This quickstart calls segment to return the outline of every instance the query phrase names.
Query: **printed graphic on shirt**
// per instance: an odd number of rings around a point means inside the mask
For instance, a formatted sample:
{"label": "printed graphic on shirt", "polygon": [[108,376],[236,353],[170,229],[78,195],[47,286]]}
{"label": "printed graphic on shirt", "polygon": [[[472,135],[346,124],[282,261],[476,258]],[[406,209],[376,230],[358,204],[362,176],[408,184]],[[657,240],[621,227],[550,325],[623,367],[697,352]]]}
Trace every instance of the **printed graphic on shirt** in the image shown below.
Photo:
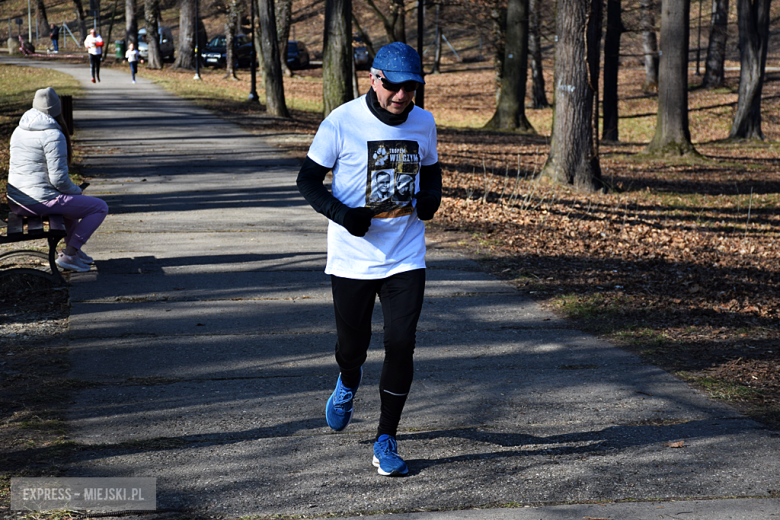
{"label": "printed graphic on shirt", "polygon": [[398,140],[391,141],[371,141],[367,142],[368,162],[366,193],[366,206],[375,210],[375,218],[392,218],[409,215],[413,212],[412,199],[414,191],[416,177],[419,171],[419,146],[416,141]]}

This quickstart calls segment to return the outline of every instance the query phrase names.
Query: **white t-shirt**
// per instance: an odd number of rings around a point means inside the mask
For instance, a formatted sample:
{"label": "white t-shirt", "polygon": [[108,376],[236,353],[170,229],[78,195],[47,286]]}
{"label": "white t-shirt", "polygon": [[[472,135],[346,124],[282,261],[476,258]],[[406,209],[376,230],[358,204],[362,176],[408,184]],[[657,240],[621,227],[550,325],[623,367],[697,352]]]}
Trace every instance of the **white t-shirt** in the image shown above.
{"label": "white t-shirt", "polygon": [[98,55],[102,55],[102,47],[95,44],[99,42],[102,43],[103,41],[100,35],[95,36],[89,35],[85,40],[84,44],[87,49],[89,54]]}
{"label": "white t-shirt", "polygon": [[131,50],[127,50],[125,54],[125,57],[128,62],[137,62],[139,59],[139,52],[136,48]]}
{"label": "white t-shirt", "polygon": [[373,115],[362,96],[335,109],[321,124],[308,151],[309,158],[333,171],[332,194],[349,208],[370,207],[377,212],[365,237],[353,236],[339,224],[329,220],[326,274],[355,279],[380,279],[399,273],[425,267],[425,227],[414,209],[416,202],[411,196],[419,190],[419,166],[438,163],[436,126],[432,114],[415,106],[409,114],[406,122],[396,126],[386,125]]}

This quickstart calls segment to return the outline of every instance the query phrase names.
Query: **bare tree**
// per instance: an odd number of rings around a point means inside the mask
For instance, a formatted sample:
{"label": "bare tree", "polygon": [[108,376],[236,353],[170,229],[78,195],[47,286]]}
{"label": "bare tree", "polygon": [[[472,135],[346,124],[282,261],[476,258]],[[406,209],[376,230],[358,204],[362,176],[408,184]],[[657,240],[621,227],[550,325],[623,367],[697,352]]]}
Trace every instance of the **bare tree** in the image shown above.
{"label": "bare tree", "polygon": [[728,17],[728,0],[713,0],[712,17],[708,50],[702,86],[706,88],[714,88],[722,85],[725,77],[724,70],[725,54],[726,50]]}
{"label": "bare tree", "polygon": [[323,40],[323,99],[324,115],[326,116],[337,107],[353,98],[352,75],[353,52],[351,42],[351,0],[325,0],[325,28]]}
{"label": "bare tree", "polygon": [[540,28],[541,24],[541,0],[529,0],[529,41],[528,46],[529,50],[532,79],[532,84],[531,107],[536,109],[546,108],[550,106],[546,96],[543,69]]}
{"label": "bare tree", "polygon": [[281,58],[281,65],[283,74],[290,78],[293,74],[287,64],[288,40],[289,42],[292,12],[292,0],[276,0],[276,15],[277,31],[279,50]]}
{"label": "bare tree", "polygon": [[383,10],[379,8],[373,0],[365,0],[366,4],[370,7],[383,24],[387,36],[388,44],[397,41],[406,42],[405,27],[405,13],[403,0],[391,0],[390,13],[388,17]]}
{"label": "bare tree", "polygon": [[228,11],[225,24],[226,46],[226,71],[225,78],[229,78],[234,80],[238,79],[235,74],[236,63],[235,46],[235,38],[237,30],[238,20],[238,11],[237,0],[230,0],[228,4]]}
{"label": "bare tree", "polygon": [[761,101],[764,79],[769,37],[770,9],[771,0],[737,0],[739,35],[739,42],[741,66],[738,103],[729,137],[733,139],[739,138],[746,139],[765,139],[761,127]]}
{"label": "bare tree", "polygon": [[503,65],[505,57],[505,49],[506,9],[502,9],[502,0],[490,0],[489,10],[490,26],[490,33],[495,52],[493,58],[493,62],[496,90],[496,103],[498,104],[500,92],[500,88],[503,71]]}
{"label": "bare tree", "polygon": [[160,15],[159,0],[145,0],[145,9],[146,35],[148,52],[147,61],[147,68],[154,69],[162,69],[162,58],[159,41],[159,29],[158,22]]}
{"label": "bare tree", "polygon": [[81,45],[82,45],[87,36],[87,28],[85,18],[85,14],[83,9],[83,5],[81,0],[72,0],[73,5],[76,13],[78,28],[79,32],[81,36]]}
{"label": "bare tree", "polygon": [[51,31],[46,12],[45,6],[43,0],[36,0],[36,15],[38,26],[39,35],[42,37],[48,37]]}
{"label": "bare tree", "polygon": [[607,25],[604,48],[604,78],[603,82],[604,94],[603,101],[602,140],[618,141],[618,124],[619,120],[618,111],[618,81],[620,40],[623,30],[620,0],[607,0]]}
{"label": "bare tree", "polygon": [[518,130],[523,132],[536,133],[526,117],[524,106],[528,64],[527,60],[528,52],[528,0],[508,0],[506,11],[506,21],[504,55],[496,113],[484,127],[488,128],[510,130]]}
{"label": "bare tree", "polygon": [[646,91],[654,91],[658,89],[659,72],[659,65],[658,44],[655,25],[655,0],[640,0],[640,22],[642,35],[645,69],[645,80],[642,87]]}
{"label": "bare tree", "polygon": [[274,0],[258,0],[258,8],[261,37],[261,42],[264,70],[266,101],[266,110],[268,114],[289,119],[290,115],[285,100],[283,78],[281,68],[276,26]]}
{"label": "bare tree", "polygon": [[558,0],[556,16],[556,33],[558,37],[555,50],[555,73],[554,120],[550,153],[541,173],[557,183],[570,185],[581,191],[592,192],[603,190],[597,138],[599,53],[599,43],[601,30],[602,0]]}
{"label": "bare tree", "polygon": [[135,48],[138,49],[138,39],[137,10],[136,0],[125,0],[125,40],[127,44],[133,43]]}
{"label": "bare tree", "polygon": [[178,69],[195,69],[196,24],[198,23],[195,19],[196,14],[195,3],[196,0],[179,0],[179,28],[178,49],[173,68]]}
{"label": "bare tree", "polygon": [[434,56],[434,62],[431,74],[441,74],[440,66],[442,47],[442,31],[440,22],[440,18],[442,6],[441,2],[436,2],[435,19]]}
{"label": "bare tree", "polygon": [[367,32],[363,30],[353,11],[352,16],[352,20],[353,28],[358,34],[362,40],[372,60],[375,57],[376,53],[373,47],[372,41]]}
{"label": "bare tree", "polygon": [[654,137],[647,147],[646,153],[658,155],[680,155],[697,154],[690,137],[688,110],[688,68],[690,0],[663,0],[662,9],[660,43],[660,51],[657,122]]}

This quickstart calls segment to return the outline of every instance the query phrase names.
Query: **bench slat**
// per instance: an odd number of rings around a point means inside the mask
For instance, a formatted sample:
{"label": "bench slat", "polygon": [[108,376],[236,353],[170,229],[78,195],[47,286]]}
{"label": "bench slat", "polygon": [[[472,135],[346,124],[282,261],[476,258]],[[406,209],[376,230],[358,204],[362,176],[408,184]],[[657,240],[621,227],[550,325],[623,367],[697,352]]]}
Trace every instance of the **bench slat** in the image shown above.
{"label": "bench slat", "polygon": [[65,232],[64,219],[62,215],[49,215],[49,226],[50,230],[55,231],[60,231]]}
{"label": "bench slat", "polygon": [[41,235],[44,231],[43,226],[43,221],[41,217],[27,217],[27,227],[28,235],[33,236]]}
{"label": "bench slat", "polygon": [[9,238],[15,238],[18,236],[23,234],[23,217],[21,217],[12,212],[9,212],[8,217],[8,221],[7,234]]}

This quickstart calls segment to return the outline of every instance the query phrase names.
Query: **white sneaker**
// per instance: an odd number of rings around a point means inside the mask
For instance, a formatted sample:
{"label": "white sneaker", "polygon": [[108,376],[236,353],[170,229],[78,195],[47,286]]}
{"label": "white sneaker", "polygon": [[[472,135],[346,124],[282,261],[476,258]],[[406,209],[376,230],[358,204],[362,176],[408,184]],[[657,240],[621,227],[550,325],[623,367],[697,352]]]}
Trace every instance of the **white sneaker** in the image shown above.
{"label": "white sneaker", "polygon": [[58,257],[55,261],[58,266],[64,269],[80,272],[86,272],[90,271],[90,267],[87,265],[81,262],[77,255],[70,256],[63,253],[59,253]]}
{"label": "white sneaker", "polygon": [[77,253],[78,259],[83,263],[88,265],[93,264],[94,264],[94,262],[93,258],[88,255],[81,250],[78,250]]}
{"label": "white sneaker", "polygon": [[132,83],[135,84],[136,82],[136,80],[132,80]]}

